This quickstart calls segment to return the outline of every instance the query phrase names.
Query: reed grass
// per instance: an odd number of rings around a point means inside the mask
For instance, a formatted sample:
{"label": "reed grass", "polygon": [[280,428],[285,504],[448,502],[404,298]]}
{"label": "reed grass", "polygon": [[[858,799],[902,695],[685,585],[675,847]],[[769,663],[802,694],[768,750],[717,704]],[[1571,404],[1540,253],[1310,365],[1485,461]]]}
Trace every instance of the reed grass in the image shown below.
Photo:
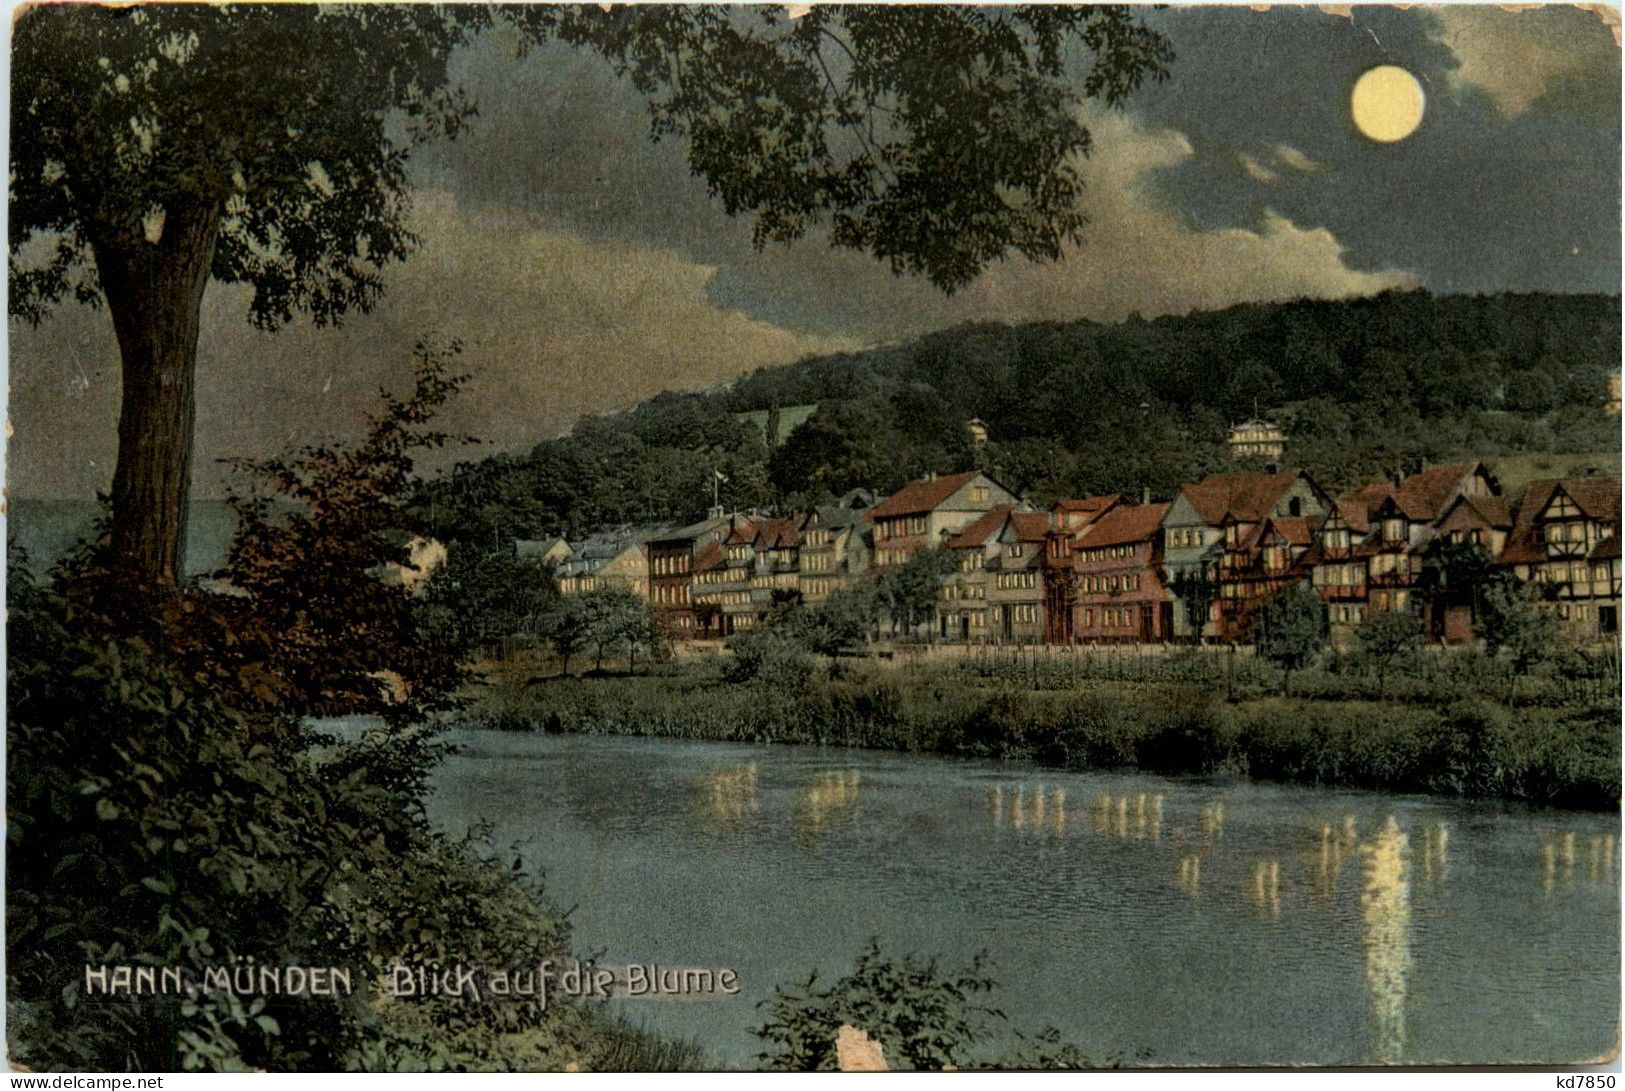
{"label": "reed grass", "polygon": [[480,726],[511,730],[669,737],[694,740],[792,743],[1025,760],[1072,769],[1134,768],[1165,773],[1228,774],[1282,782],[1454,795],[1491,796],[1567,807],[1611,809],[1620,795],[1619,699],[1511,708],[1476,695],[1440,702],[1278,696],[1244,691],[1227,700],[1222,689],[1194,682],[1082,677],[1049,687],[972,664],[933,662],[902,669],[862,663],[796,687],[725,681],[716,661],[685,661],[649,674],[534,679],[483,687],[469,709],[469,720]]}

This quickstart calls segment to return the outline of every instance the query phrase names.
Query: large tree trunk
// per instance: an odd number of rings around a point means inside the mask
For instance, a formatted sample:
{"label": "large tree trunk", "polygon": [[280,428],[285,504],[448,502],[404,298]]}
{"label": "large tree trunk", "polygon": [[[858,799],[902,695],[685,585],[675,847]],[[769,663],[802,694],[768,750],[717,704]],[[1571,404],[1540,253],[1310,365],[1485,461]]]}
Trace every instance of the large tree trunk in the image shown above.
{"label": "large tree trunk", "polygon": [[173,587],[181,576],[195,417],[195,368],[201,303],[215,252],[220,219],[218,206],[166,210],[161,227],[146,235],[98,233],[91,239],[100,278],[121,353],[122,394],[118,453],[111,498],[111,547],[115,576],[134,587],[155,592]]}

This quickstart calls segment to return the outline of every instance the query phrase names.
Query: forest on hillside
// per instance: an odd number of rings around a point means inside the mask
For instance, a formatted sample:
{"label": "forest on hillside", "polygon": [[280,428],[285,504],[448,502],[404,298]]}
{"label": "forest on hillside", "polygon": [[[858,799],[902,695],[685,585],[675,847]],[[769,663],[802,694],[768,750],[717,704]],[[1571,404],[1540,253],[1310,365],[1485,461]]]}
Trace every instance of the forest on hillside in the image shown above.
{"label": "forest on hillside", "polygon": [[[1228,427],[1260,412],[1288,429],[1286,464],[1306,469],[1334,494],[1371,479],[1463,454],[1618,452],[1618,419],[1603,414],[1607,375],[1619,368],[1620,301],[1618,296],[1525,294],[1442,296],[1410,290],[1354,300],[1242,305],[1214,312],[1103,324],[1088,321],[966,325],[875,350],[822,357],[749,374],[720,389],[662,394],[622,413],[580,420],[567,436],[541,441],[531,452],[464,463],[428,486],[417,507],[427,530],[450,539],[496,546],[516,537],[579,536],[611,523],[698,519],[710,504],[712,471],[724,474],[720,500],[730,508],[813,503],[860,485],[886,492],[926,472],[980,468],[1034,502],[1110,491],[1169,498],[1184,481],[1233,465],[1224,444]],[[811,403],[818,410],[770,450],[761,429],[735,414]],[[991,442],[975,447],[965,423],[974,416],[987,424]]]}

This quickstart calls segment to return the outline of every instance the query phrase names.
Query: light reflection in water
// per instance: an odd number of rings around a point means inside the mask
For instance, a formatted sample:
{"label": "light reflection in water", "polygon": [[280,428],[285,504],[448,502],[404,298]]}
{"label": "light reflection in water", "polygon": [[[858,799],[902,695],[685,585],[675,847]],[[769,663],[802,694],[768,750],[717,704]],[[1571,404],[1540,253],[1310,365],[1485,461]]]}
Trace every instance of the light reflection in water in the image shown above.
{"label": "light reflection in water", "polygon": [[1195,899],[1201,897],[1201,857],[1197,854],[1189,854],[1180,857],[1178,867],[1178,881],[1180,886],[1189,897]]}
{"label": "light reflection in water", "polygon": [[[676,924],[687,947],[742,960],[758,982],[790,981],[813,965],[842,965],[871,926],[904,949],[966,956],[993,940],[1007,961],[1040,952],[1034,989],[1008,988],[1007,1003],[1031,1026],[1063,1018],[1063,1031],[1100,1052],[1145,1042],[1157,1062],[1297,1063],[1483,1057],[1493,1039],[1496,1060],[1593,1056],[1593,1038],[1608,1044],[1617,1017],[1620,832],[1617,817],[1353,793],[959,764],[792,748],[684,747],[630,740],[526,738],[538,761],[507,761],[509,736],[484,732],[472,743],[494,753],[456,759],[437,784],[438,815],[456,820],[492,808],[557,871],[556,887],[585,902],[590,941],[635,953],[665,949],[673,918],[615,894],[655,875],[679,882],[682,905],[728,890]],[[708,1030],[741,1065],[755,1057],[752,1015],[702,1020],[736,1005],[667,1005],[676,1034]],[[1110,1003],[1074,1017],[1067,999],[1083,977],[1114,983],[1117,1009],[1153,993],[1168,1002],[1112,1021]],[[862,770],[851,814],[835,802],[852,794],[830,770]],[[701,869],[687,886],[670,874],[673,859]],[[805,911],[814,888],[832,911]],[[818,828],[816,845],[803,838],[801,823]],[[1543,874],[1558,892],[1538,896]]]}
{"label": "light reflection in water", "polygon": [[1403,1057],[1405,1042],[1405,1011],[1407,983],[1412,964],[1410,894],[1407,871],[1408,838],[1391,814],[1383,826],[1370,840],[1359,845],[1362,861],[1362,922],[1361,941],[1365,954],[1365,972],[1375,1026],[1374,1061],[1386,1064],[1398,1063]]}
{"label": "light reflection in water", "polygon": [[710,772],[699,779],[696,793],[702,809],[710,818],[723,823],[735,823],[748,814],[755,814],[759,807],[757,790],[758,772],[757,764],[753,762],[741,766]]}
{"label": "light reflection in water", "polygon": [[[1541,879],[1543,892],[1549,895],[1559,890],[1567,890],[1573,886],[1580,855],[1579,836],[1575,830],[1536,830],[1541,848]],[[1585,842],[1586,878],[1589,883],[1612,883],[1614,878],[1615,837],[1611,834],[1603,835],[1590,835]]]}
{"label": "light reflection in water", "polygon": [[1114,795],[1106,792],[1095,797],[1094,830],[1098,833],[1114,836],[1120,839],[1159,840],[1161,835],[1164,796],[1160,793],[1141,792],[1133,795]]}
{"label": "light reflection in water", "polygon": [[1043,784],[1032,787],[1022,783],[1009,790],[1005,785],[995,785],[989,792],[989,813],[994,826],[998,828],[1008,823],[1011,828],[1039,833],[1049,832],[1063,837],[1068,831],[1065,788],[1050,789]]}
{"label": "light reflection in water", "polygon": [[815,773],[809,786],[801,795],[797,809],[797,822],[803,833],[817,834],[832,817],[854,811],[858,800],[861,777],[856,770]]}
{"label": "light reflection in water", "polygon": [[1267,913],[1272,919],[1280,919],[1280,869],[1278,860],[1259,860],[1254,862],[1251,898],[1254,908],[1261,913]]}
{"label": "light reflection in water", "polygon": [[1594,881],[1612,881],[1613,873],[1614,837],[1610,835],[1592,835],[1589,839],[1588,879]]}
{"label": "light reflection in water", "polygon": [[1346,816],[1338,833],[1330,822],[1323,823],[1319,831],[1317,842],[1309,860],[1310,884],[1314,896],[1319,901],[1330,904],[1335,898],[1337,883],[1343,864],[1356,845],[1355,832],[1352,816]]}
{"label": "light reflection in water", "polygon": [[1448,879],[1449,848],[1449,826],[1441,822],[1426,827],[1422,832],[1422,879],[1427,882],[1442,882]]}

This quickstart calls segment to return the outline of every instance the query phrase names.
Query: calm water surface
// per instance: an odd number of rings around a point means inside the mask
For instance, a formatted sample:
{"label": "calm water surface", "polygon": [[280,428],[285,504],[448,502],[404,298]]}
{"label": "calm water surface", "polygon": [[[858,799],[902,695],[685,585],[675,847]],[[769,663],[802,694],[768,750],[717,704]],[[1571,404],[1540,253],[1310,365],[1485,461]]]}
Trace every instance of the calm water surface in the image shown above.
{"label": "calm water surface", "polygon": [[577,949],[606,962],[736,966],[745,986],[741,997],[718,1003],[617,1002],[658,1030],[695,1036],[728,1065],[752,1065],[761,1000],[779,983],[841,976],[871,935],[890,952],[915,951],[959,962],[986,948],[1001,986],[994,998],[1020,1029],[1052,1024],[1092,1054],[1149,1052],[1150,1064],[1572,1062],[1609,1052],[1619,1015],[1619,818],[1484,803],[1123,774],[1070,774],[1024,766],[854,751],[464,731],[453,736],[463,749],[438,772],[430,810],[454,829],[484,819],[544,871],[551,898],[573,910]]}

